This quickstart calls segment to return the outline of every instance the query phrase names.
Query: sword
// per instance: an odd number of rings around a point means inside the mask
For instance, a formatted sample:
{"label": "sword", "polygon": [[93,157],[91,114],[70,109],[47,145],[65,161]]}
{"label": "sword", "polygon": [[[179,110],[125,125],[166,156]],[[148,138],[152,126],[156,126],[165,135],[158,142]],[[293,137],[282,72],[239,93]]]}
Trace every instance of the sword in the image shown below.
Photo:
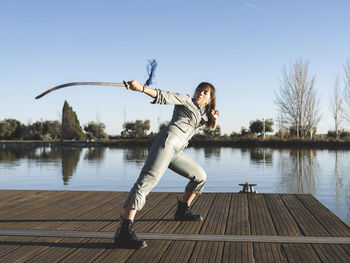
{"label": "sword", "polygon": [[130,86],[129,85],[126,81],[123,81],[123,83],[105,82],[76,82],[66,83],[52,88],[47,90],[41,94],[35,97],[35,99],[39,99],[44,96],[53,91],[63,88],[71,86],[85,85],[89,85],[106,86],[111,86],[122,87],[126,87],[128,90]]}
{"label": "sword", "polygon": [[[110,86],[125,87],[128,89],[130,88],[129,84],[125,81],[122,82],[124,83],[104,82],[73,82],[60,85],[47,90],[41,94],[35,97],[35,99],[39,99],[44,96],[53,91],[63,88],[71,86],[84,85],[89,85],[106,86]],[[149,77],[145,83],[144,85],[146,86],[150,86],[154,77],[154,73],[157,66],[158,65],[156,59],[152,59],[148,61],[147,70]]]}

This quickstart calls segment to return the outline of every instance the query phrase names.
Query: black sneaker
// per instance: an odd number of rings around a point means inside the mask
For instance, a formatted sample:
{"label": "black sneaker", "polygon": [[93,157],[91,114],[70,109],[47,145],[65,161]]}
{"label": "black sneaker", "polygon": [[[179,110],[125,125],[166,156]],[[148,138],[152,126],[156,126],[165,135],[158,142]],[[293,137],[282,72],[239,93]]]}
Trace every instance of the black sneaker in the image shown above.
{"label": "black sneaker", "polygon": [[187,204],[180,201],[178,201],[178,206],[175,214],[174,219],[180,221],[202,221],[203,219],[203,217],[199,214],[193,214],[188,205]]}
{"label": "black sneaker", "polygon": [[115,248],[116,247],[120,248],[133,249],[137,249],[147,247],[147,245],[145,241],[141,239],[137,238],[136,234],[134,233],[133,228],[134,221],[126,219],[121,219],[121,221],[120,225],[115,234],[114,241]]}

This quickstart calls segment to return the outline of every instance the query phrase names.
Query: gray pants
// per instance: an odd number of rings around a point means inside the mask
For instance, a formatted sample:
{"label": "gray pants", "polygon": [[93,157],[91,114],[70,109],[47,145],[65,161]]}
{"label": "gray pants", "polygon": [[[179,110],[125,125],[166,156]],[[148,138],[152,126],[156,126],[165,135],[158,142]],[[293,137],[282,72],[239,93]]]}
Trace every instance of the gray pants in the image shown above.
{"label": "gray pants", "polygon": [[154,186],[158,183],[167,168],[169,168],[175,172],[189,179],[190,180],[185,189],[187,192],[199,194],[202,192],[206,179],[206,173],[199,165],[182,151],[186,144],[182,142],[181,137],[169,131],[160,132],[156,137],[149,150],[147,159],[142,169],[138,179],[132,188],[126,200],[124,207],[130,207],[134,200],[136,210],[140,210],[145,205],[146,197]]}

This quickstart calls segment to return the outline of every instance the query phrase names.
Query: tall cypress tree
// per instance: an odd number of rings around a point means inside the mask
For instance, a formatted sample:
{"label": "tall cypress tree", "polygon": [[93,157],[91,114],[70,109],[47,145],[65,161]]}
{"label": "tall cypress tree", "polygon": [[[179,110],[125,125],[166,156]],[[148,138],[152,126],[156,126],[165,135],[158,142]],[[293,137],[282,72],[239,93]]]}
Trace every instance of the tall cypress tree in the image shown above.
{"label": "tall cypress tree", "polygon": [[71,108],[66,100],[64,104],[62,112],[62,139],[68,139],[73,140],[71,139],[81,140],[86,139],[85,135],[83,131],[77,116],[75,112],[73,111],[72,106]]}

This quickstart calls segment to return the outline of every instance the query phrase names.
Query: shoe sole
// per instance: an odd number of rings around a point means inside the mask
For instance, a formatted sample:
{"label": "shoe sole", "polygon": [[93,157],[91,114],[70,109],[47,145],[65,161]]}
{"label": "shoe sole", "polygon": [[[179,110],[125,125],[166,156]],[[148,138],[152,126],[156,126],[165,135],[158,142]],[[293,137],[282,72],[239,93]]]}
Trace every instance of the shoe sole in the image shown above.
{"label": "shoe sole", "polygon": [[202,217],[198,219],[189,220],[191,219],[174,218],[174,221],[203,221],[203,218]]}
{"label": "shoe sole", "polygon": [[117,243],[114,243],[114,248],[129,249],[142,249],[147,247],[147,244],[145,243],[139,247],[130,247],[124,246],[121,244],[118,245]]}

